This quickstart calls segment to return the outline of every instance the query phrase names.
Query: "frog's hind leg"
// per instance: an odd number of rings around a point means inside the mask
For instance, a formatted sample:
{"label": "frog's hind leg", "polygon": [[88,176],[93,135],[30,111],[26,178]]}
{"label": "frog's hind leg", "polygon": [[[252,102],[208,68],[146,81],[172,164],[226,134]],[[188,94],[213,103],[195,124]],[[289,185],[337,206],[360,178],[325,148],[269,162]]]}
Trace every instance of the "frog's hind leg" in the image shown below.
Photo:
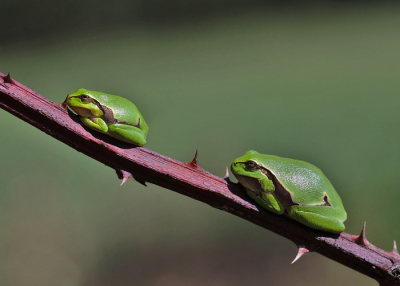
{"label": "frog's hind leg", "polygon": [[125,124],[113,124],[108,127],[110,129],[109,130],[108,134],[122,141],[133,144],[139,146],[144,146],[146,143],[146,139],[145,139],[147,134],[142,130],[134,126],[129,125]]}
{"label": "frog's hind leg", "polygon": [[339,233],[344,231],[345,227],[343,222],[346,218],[346,213],[330,206],[307,206],[293,205],[287,209],[288,215],[293,219],[309,227],[314,229],[321,230],[334,233]]}

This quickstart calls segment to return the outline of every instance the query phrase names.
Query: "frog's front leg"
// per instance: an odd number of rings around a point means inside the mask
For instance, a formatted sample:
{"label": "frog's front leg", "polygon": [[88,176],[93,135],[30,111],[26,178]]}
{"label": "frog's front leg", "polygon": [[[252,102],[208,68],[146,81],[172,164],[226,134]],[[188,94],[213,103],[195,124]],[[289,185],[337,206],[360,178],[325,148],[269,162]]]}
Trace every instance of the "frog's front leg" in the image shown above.
{"label": "frog's front leg", "polygon": [[274,193],[269,193],[263,192],[259,194],[257,194],[251,191],[247,191],[247,193],[251,198],[255,200],[257,204],[268,210],[280,215],[284,213],[284,208],[281,203],[277,200],[273,194]]}
{"label": "frog's front leg", "polygon": [[108,127],[104,120],[100,118],[96,118],[80,117],[80,120],[89,128],[102,133],[107,133],[108,131]]}
{"label": "frog's front leg", "polygon": [[108,133],[112,136],[122,141],[133,144],[139,146],[144,146],[146,143],[146,138],[147,132],[138,128],[137,127],[125,124],[120,124],[116,123],[118,124],[113,124],[108,127],[109,128],[109,132]]}
{"label": "frog's front leg", "polygon": [[335,208],[330,206],[307,206],[293,205],[287,209],[287,212],[290,217],[309,227],[320,230],[337,233],[343,232],[345,228],[343,222],[346,218],[346,213]]}

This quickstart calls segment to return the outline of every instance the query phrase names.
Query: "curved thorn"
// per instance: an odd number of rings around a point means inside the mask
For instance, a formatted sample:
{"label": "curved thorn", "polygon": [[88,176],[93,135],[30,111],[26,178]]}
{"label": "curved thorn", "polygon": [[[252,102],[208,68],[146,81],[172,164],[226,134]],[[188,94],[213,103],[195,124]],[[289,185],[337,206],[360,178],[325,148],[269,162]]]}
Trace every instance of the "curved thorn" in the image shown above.
{"label": "curved thorn", "polygon": [[10,73],[8,73],[7,76],[2,76],[4,83],[7,83],[14,84],[14,82],[12,78],[10,77]]}
{"label": "curved thorn", "polygon": [[191,163],[192,164],[198,165],[197,164],[198,152],[198,149],[196,149],[196,152],[194,157]]}
{"label": "curved thorn", "polygon": [[123,177],[122,181],[121,182],[120,187],[130,178],[128,177]]}
{"label": "curved thorn", "polygon": [[299,259],[305,254],[309,252],[309,249],[308,249],[304,247],[299,247],[298,252],[296,256],[292,262],[290,263],[292,264],[294,263]]}
{"label": "curved thorn", "polygon": [[352,238],[357,244],[367,246],[371,245],[367,239],[366,238],[365,231],[366,227],[366,223],[365,221],[361,232],[359,235],[352,236]]}
{"label": "curved thorn", "polygon": [[184,163],[194,168],[196,168],[200,169],[200,168],[197,163],[198,151],[198,149],[196,149],[196,151],[195,155],[193,159],[190,163]]}
{"label": "curved thorn", "polygon": [[69,94],[67,94],[66,99],[65,98],[64,102],[61,103],[61,106],[68,111],[67,102]]}
{"label": "curved thorn", "polygon": [[224,178],[225,180],[229,180],[229,171],[228,166],[226,166],[226,170]]}
{"label": "curved thorn", "polygon": [[116,170],[117,174],[119,179],[122,179],[122,181],[120,185],[121,187],[128,179],[133,177],[131,173],[128,172],[123,170]]}
{"label": "curved thorn", "polygon": [[222,178],[228,183],[232,183],[232,182],[229,177],[229,170],[227,165],[226,167],[226,172],[224,177]]}
{"label": "curved thorn", "polygon": [[396,255],[400,255],[397,249],[396,241],[394,239],[393,244],[393,250],[389,253]]}

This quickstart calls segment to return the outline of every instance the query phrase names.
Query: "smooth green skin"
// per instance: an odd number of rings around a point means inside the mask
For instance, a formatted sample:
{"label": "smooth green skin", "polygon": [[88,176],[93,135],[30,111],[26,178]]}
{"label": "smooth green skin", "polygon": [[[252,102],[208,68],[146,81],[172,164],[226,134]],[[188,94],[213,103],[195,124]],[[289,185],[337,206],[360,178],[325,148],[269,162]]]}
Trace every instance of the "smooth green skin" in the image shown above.
{"label": "smooth green skin", "polygon": [[[233,161],[231,168],[232,172],[238,180],[245,188],[248,195],[264,208],[277,214],[284,214],[297,221],[309,227],[333,233],[339,233],[344,231],[345,227],[343,223],[346,219],[347,215],[342,203],[341,199],[330,182],[319,168],[307,162],[270,155],[261,154],[255,151],[247,151],[245,155]],[[270,179],[265,173],[269,173]]]}
{"label": "smooth green skin", "polygon": [[133,103],[126,99],[118,96],[106,94],[101,92],[89,91],[84,89],[80,89],[75,93],[68,95],[66,102],[68,107],[80,116],[80,120],[89,128],[113,137],[119,140],[139,146],[145,145],[147,134],[149,129],[144,119],[138,109]]}

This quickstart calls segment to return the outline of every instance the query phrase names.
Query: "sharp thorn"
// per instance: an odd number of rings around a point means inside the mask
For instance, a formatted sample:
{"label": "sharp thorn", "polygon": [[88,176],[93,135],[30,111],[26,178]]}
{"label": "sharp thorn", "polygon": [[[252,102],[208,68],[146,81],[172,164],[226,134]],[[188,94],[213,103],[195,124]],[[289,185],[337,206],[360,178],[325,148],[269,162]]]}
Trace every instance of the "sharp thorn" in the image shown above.
{"label": "sharp thorn", "polygon": [[295,258],[291,263],[292,264],[294,263],[299,259],[305,254],[309,252],[309,249],[308,249],[304,247],[299,247],[298,252]]}
{"label": "sharp thorn", "polygon": [[131,173],[123,170],[116,170],[116,172],[118,176],[119,179],[122,179],[122,181],[120,185],[121,187],[128,179],[132,178],[134,179],[141,184],[147,187],[146,183],[145,181],[133,176]]}
{"label": "sharp thorn", "polygon": [[68,111],[67,103],[68,97],[69,94],[68,94],[65,99],[64,102],[61,103],[61,106]]}
{"label": "sharp thorn", "polygon": [[132,174],[126,171],[122,170],[116,170],[116,172],[118,176],[119,179],[122,179],[122,181],[120,185],[121,187],[128,179],[133,177]]}
{"label": "sharp thorn", "polygon": [[229,171],[228,166],[226,166],[226,170],[224,178],[225,180],[229,180]]}
{"label": "sharp thorn", "polygon": [[120,185],[121,186],[130,178],[128,177],[123,177],[123,178]]}
{"label": "sharp thorn", "polygon": [[10,77],[10,73],[8,73],[7,76],[2,76],[4,83],[7,83],[14,84],[14,80]]}
{"label": "sharp thorn", "polygon": [[196,149],[196,151],[195,155],[193,159],[190,163],[185,163],[188,165],[194,168],[196,168],[200,169],[200,168],[197,163],[198,153],[198,149]]}
{"label": "sharp thorn", "polygon": [[224,177],[222,178],[228,183],[232,183],[232,182],[229,177],[229,170],[227,166],[226,167],[226,172]]}
{"label": "sharp thorn", "polygon": [[192,164],[198,165],[197,164],[198,152],[198,149],[196,149],[196,152],[194,157],[191,163]]}
{"label": "sharp thorn", "polygon": [[365,221],[361,232],[359,235],[356,235],[352,236],[352,238],[357,244],[367,246],[371,245],[371,244],[366,238],[365,231],[366,227],[366,223]]}
{"label": "sharp thorn", "polygon": [[400,256],[398,255],[400,255],[397,249],[396,241],[394,239],[393,244],[393,250],[389,253],[396,255]]}

